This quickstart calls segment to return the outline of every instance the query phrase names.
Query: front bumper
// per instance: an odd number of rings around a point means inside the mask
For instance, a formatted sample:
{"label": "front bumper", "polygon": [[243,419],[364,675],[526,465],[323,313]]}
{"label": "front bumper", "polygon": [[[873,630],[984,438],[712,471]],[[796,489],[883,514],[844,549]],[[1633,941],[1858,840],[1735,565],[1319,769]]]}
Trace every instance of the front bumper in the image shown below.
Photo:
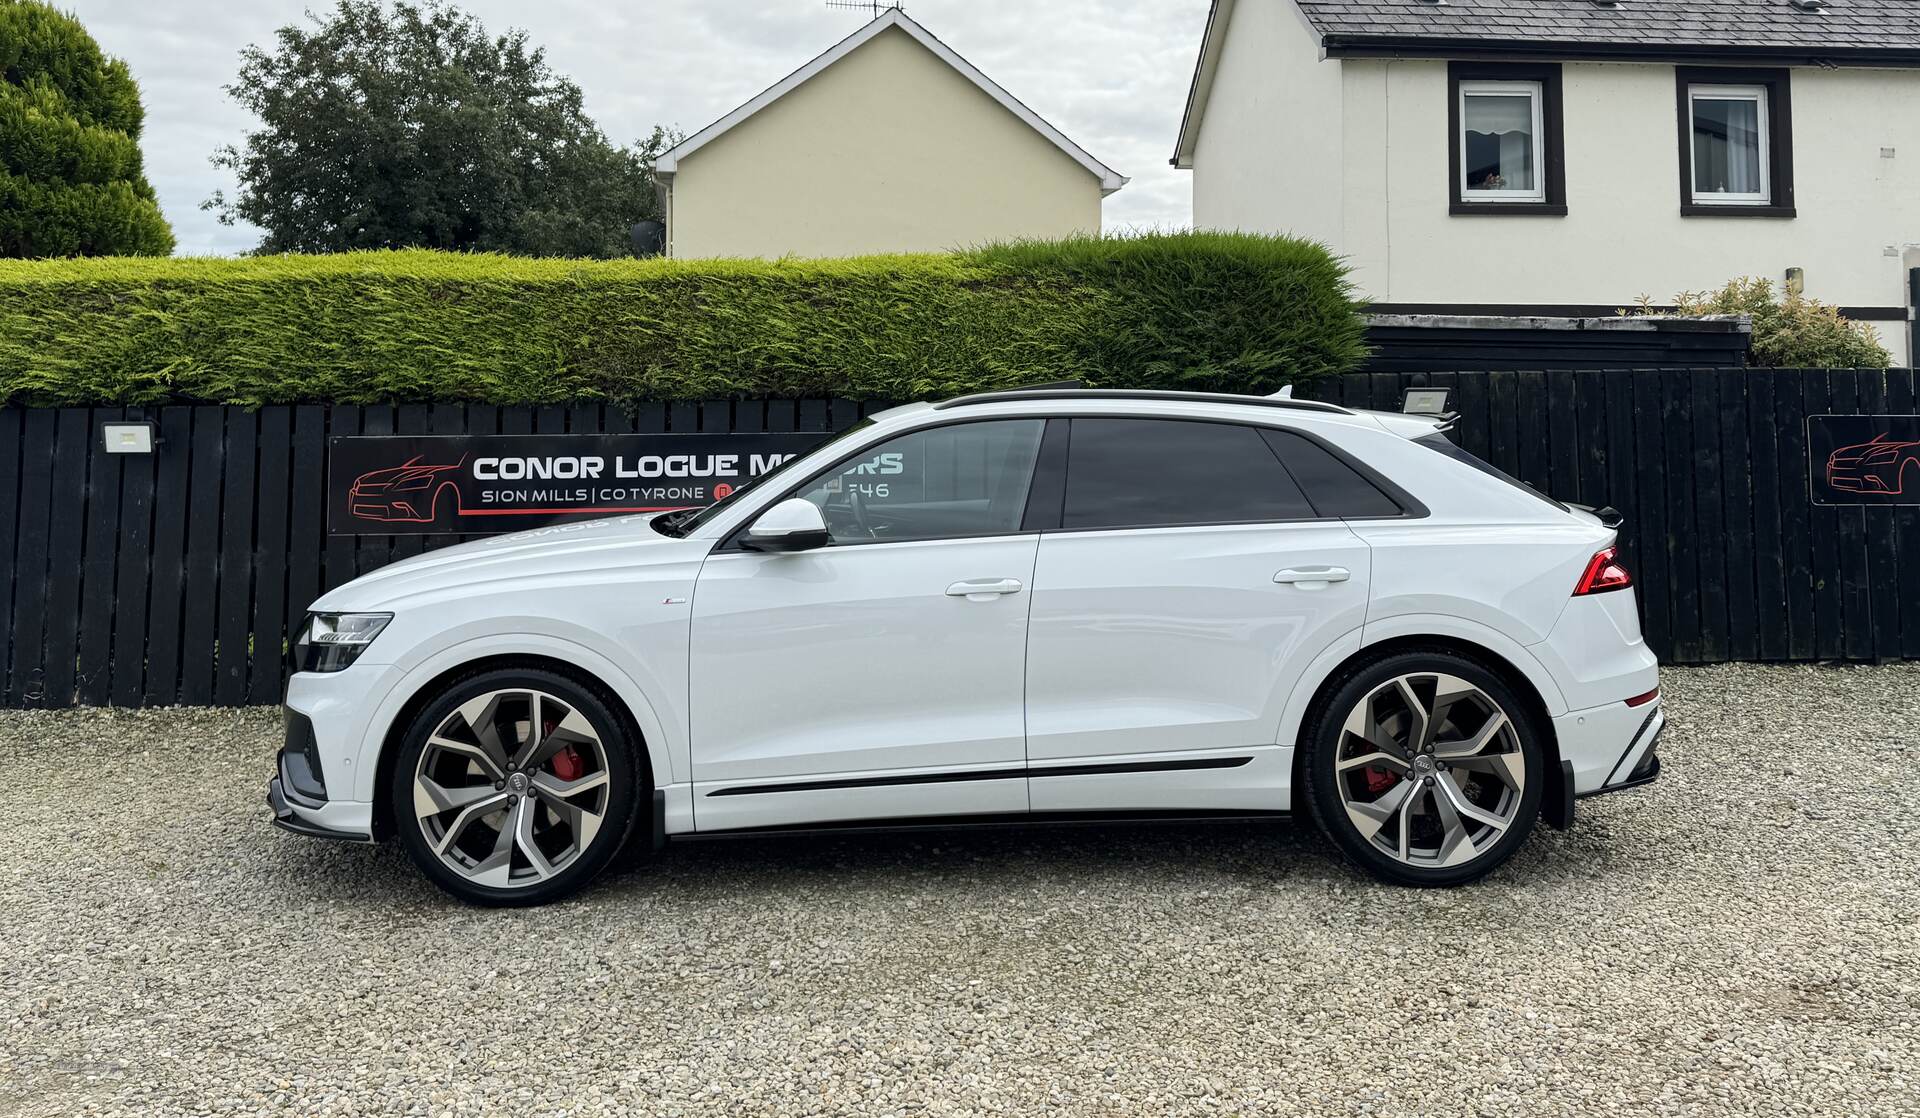
{"label": "front bumper", "polygon": [[309,821],[300,815],[287,799],[281,777],[276,776],[270,780],[267,795],[267,803],[273,813],[272,824],[288,831],[306,836],[369,844],[373,841],[370,835],[331,829]]}
{"label": "front bumper", "polygon": [[290,708],[285,711],[284,741],[277,758],[276,775],[270,780],[266,799],[276,826],[302,835],[365,843],[373,842],[370,830],[357,825],[363,814],[353,809],[361,805],[335,804],[329,799],[325,776],[310,720],[301,713]]}
{"label": "front bumper", "polygon": [[1828,482],[1833,489],[1855,492],[1892,494],[1899,492],[1885,480],[1875,475],[1829,475]]}

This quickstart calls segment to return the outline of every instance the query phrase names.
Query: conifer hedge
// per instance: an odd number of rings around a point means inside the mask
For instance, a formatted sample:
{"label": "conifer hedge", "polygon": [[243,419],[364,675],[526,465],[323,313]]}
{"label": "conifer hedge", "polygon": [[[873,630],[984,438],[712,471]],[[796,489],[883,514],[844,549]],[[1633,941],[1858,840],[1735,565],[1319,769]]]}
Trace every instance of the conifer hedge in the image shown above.
{"label": "conifer hedge", "polygon": [[1350,369],[1364,356],[1363,325],[1342,265],[1318,244],[1286,238],[1232,234],[1174,234],[1001,245],[956,254],[775,261],[577,261],[412,251],[239,259],[0,261],[0,400],[39,405],[148,404],[179,400],[239,403],[449,401],[507,404],[816,395],[908,400],[1071,377],[1107,387],[1151,386],[1250,392]]}

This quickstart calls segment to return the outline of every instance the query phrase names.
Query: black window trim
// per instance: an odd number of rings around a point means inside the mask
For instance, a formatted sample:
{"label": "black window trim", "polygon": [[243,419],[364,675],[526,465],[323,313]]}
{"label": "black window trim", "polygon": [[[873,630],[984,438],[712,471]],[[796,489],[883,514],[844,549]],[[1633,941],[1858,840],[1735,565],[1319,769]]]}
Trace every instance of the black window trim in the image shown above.
{"label": "black window trim", "polygon": [[[1349,523],[1426,519],[1432,514],[1427,506],[1383,474],[1313,432],[1286,424],[1203,416],[1173,415],[1120,411],[1098,411],[1060,415],[1010,414],[974,416],[919,426],[898,432],[894,437],[962,424],[1037,419],[1046,423],[1029,487],[1027,509],[1018,531],[981,535],[830,543],[820,550],[1009,538],[1029,536],[1276,525]],[[1258,434],[1266,429],[1285,431],[1309,440],[1376,487],[1402,510],[1396,514],[1347,517],[1318,515],[1303,518],[1214,521],[1116,527],[1067,528],[1063,526],[1068,451],[1071,443],[1071,420],[1085,418],[1211,423],[1251,428]],[[841,456],[768,502],[761,512],[793,496],[837,468],[892,440],[884,439]],[[750,517],[718,543],[712,553],[761,554],[739,545],[754,520]],[[1267,439],[1260,439],[1291,478],[1292,471]],[[1044,492],[1052,500],[1035,500]]]}
{"label": "black window trim", "polygon": [[[814,473],[789,486],[725,536],[714,548],[711,554],[730,552],[761,554],[743,546],[741,542],[758,516],[780,503],[792,497],[846,463],[869,455],[874,450],[895,439],[943,428],[984,423],[1019,421],[1037,421],[1043,424],[1042,435],[1029,484],[1027,507],[1030,513],[1033,492],[1040,482],[1040,474],[1053,417],[1033,414],[1000,414],[971,416],[906,428],[841,455]],[[1038,530],[1027,527],[1024,512],[1022,523],[1017,530],[979,535],[945,536],[895,540],[834,541],[817,550],[829,550],[856,547],[890,546],[978,539],[1001,539],[1037,534]]]}
{"label": "black window trim", "polygon": [[[1454,60],[1448,63],[1448,157],[1447,164],[1449,211],[1450,215],[1555,217],[1567,215],[1561,66],[1557,63],[1509,63]],[[1460,86],[1463,81],[1533,81],[1541,84],[1542,162],[1544,197],[1542,201],[1489,202],[1463,199],[1461,184],[1462,156],[1460,106]]]}
{"label": "black window trim", "polygon": [[[1792,218],[1797,216],[1792,169],[1792,127],[1790,70],[1783,68],[1676,66],[1677,138],[1680,185],[1680,212],[1683,217]],[[1758,86],[1767,89],[1768,141],[1768,167],[1772,201],[1766,203],[1698,203],[1693,200],[1692,133],[1693,128],[1690,87],[1694,85],[1735,85]]]}
{"label": "black window trim", "polygon": [[[1077,535],[1101,533],[1279,525],[1349,523],[1424,519],[1432,515],[1427,506],[1391,480],[1313,432],[1285,424],[1201,416],[1146,414],[1135,412],[1092,412],[1071,414],[1063,419],[1119,419],[1205,423],[1251,428],[1258,435],[1267,430],[1285,431],[1314,443],[1380,490],[1391,501],[1400,507],[1400,513],[1350,517],[1321,515],[1302,485],[1300,492],[1317,514],[1310,517],[1187,522],[1100,527],[1067,527],[1058,519],[1051,526],[1039,529],[1043,535]],[[1267,438],[1260,439],[1291,478],[1293,472]],[[1061,483],[1062,508],[1066,489],[1064,475]]]}

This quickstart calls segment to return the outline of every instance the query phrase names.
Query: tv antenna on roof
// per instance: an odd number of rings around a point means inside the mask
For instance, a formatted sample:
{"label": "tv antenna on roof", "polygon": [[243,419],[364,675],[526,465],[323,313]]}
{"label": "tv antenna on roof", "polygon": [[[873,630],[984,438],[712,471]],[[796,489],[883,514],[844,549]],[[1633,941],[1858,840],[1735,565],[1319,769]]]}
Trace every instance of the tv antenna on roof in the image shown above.
{"label": "tv antenna on roof", "polygon": [[853,10],[867,10],[872,18],[878,19],[884,12],[891,10],[904,10],[903,4],[884,2],[881,0],[826,0],[826,4],[829,8]]}

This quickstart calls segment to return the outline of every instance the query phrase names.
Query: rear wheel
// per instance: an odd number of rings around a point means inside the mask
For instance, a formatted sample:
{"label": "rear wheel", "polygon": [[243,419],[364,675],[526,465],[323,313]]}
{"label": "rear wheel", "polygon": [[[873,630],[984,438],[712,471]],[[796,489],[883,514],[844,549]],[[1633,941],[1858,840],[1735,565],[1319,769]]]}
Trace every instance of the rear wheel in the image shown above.
{"label": "rear wheel", "polygon": [[640,770],[623,723],[599,693],[563,676],[537,669],[483,672],[454,683],[415,718],[396,759],[390,794],[399,837],[416,864],[443,889],[473,904],[526,905],[552,901],[580,889],[605,867],[630,835],[641,799]]}
{"label": "rear wheel", "polygon": [[1543,739],[1533,717],[1504,680],[1481,664],[1446,651],[1393,654],[1349,674],[1319,707],[1304,739],[1303,776],[1310,807],[1319,825],[1350,858],[1383,879],[1409,885],[1457,885],[1481,878],[1512,856],[1537,819],[1546,770]]}

